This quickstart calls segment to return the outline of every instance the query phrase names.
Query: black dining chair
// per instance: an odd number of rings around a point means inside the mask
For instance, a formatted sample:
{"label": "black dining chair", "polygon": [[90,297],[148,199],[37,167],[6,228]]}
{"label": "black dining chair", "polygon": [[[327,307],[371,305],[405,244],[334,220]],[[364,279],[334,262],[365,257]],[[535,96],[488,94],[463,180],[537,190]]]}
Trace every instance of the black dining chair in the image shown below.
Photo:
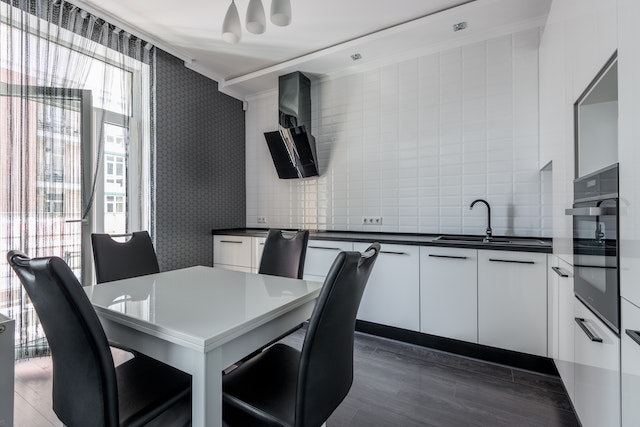
{"label": "black dining chair", "polygon": [[121,242],[115,241],[110,234],[92,233],[91,237],[97,283],[101,283],[156,273],[160,271],[155,251],[148,231],[133,232],[127,241]]}
{"label": "black dining chair", "polygon": [[[97,284],[111,281],[135,277],[159,272],[159,266],[151,238],[147,231],[138,231],[131,234],[113,235],[92,232],[91,237],[96,277]],[[139,357],[141,354],[113,340],[108,340],[111,346],[132,354]],[[128,237],[129,239],[123,242],[116,241],[112,237]]]}
{"label": "black dining chair", "polygon": [[301,352],[279,342],[223,377],[223,416],[229,426],[257,426],[318,427],[324,423],[347,395],[353,380],[353,348],[356,316],[363,292],[380,249],[379,243],[374,243],[362,254],[358,252],[342,252],[338,254],[326,278],[310,320]]}
{"label": "black dining chair", "polygon": [[[309,238],[309,230],[304,230],[298,231],[289,236],[285,236],[282,230],[274,229],[270,229],[265,240],[258,273],[297,279],[303,278],[307,246]],[[271,341],[247,356],[232,366],[233,368],[258,354],[265,348],[280,340],[303,326],[302,322],[285,333]]]}
{"label": "black dining chair", "polygon": [[168,365],[147,357],[133,358],[115,368],[106,336],[96,313],[83,288],[67,264],[59,257],[51,257],[31,259],[19,251],[10,251],[7,256],[9,263],[21,281],[31,300],[41,323],[50,347],[53,366],[53,410],[65,426],[76,427],[94,426],[98,427],[133,426],[185,426],[191,423],[191,376]]}
{"label": "black dining chair", "polygon": [[290,236],[285,236],[282,230],[270,229],[264,243],[264,247],[258,273],[293,278],[302,279],[303,275],[309,232],[308,230],[301,230]]}

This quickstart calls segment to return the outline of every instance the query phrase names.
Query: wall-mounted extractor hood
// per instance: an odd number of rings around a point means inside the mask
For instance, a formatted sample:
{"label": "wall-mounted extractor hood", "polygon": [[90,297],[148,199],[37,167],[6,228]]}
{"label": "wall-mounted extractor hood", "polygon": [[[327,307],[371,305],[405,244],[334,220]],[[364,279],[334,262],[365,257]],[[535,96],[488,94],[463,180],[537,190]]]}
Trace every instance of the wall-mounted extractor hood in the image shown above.
{"label": "wall-mounted extractor hood", "polygon": [[279,178],[284,179],[302,178],[318,176],[317,158],[314,138],[311,134],[311,107],[310,80],[300,72],[296,72],[279,77],[279,130],[265,133],[265,137]]}

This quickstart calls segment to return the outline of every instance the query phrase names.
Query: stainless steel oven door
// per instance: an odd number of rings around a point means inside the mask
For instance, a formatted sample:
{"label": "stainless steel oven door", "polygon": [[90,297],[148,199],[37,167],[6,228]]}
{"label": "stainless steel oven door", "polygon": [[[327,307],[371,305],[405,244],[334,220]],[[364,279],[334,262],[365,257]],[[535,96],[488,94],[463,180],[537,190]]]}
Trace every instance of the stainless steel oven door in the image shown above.
{"label": "stainless steel oven door", "polygon": [[618,223],[617,217],[618,207],[618,198],[612,198],[596,201],[576,203],[571,211],[573,218],[574,286],[575,295],[615,332],[619,333],[620,318],[619,311],[619,296],[618,247],[617,235]]}

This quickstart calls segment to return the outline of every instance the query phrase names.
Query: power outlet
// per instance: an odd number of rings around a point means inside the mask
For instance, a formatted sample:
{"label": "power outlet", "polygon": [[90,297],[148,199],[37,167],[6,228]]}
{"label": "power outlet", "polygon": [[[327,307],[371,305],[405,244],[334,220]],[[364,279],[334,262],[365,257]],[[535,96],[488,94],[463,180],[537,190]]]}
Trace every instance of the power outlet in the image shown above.
{"label": "power outlet", "polygon": [[362,220],[362,224],[365,225],[382,225],[382,217],[363,217]]}
{"label": "power outlet", "polygon": [[258,216],[257,219],[257,223],[260,224],[266,224],[266,217],[262,216]]}

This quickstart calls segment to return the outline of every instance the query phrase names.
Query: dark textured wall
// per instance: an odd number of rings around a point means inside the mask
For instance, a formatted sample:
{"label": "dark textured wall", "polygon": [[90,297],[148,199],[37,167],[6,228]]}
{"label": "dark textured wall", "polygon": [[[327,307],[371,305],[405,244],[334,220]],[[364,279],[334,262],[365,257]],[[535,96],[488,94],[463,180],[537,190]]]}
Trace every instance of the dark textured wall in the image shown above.
{"label": "dark textured wall", "polygon": [[161,271],[196,265],[212,265],[212,242],[211,229],[216,228],[245,227],[245,119],[241,101],[218,92],[217,83],[185,67],[182,61],[158,49],[156,59],[156,184],[155,188],[156,200],[155,230],[156,246]]}

